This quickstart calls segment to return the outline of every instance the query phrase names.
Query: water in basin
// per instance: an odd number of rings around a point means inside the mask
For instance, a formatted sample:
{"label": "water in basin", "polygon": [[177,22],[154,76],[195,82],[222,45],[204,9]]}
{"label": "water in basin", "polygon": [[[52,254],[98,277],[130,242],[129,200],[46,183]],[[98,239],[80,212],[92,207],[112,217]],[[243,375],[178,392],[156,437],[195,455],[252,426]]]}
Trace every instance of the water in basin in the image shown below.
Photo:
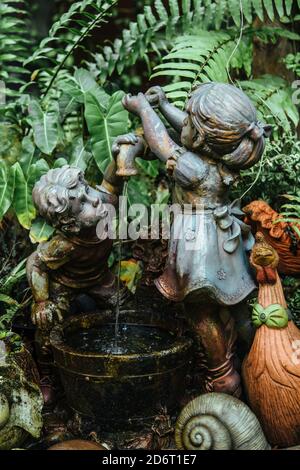
{"label": "water in basin", "polygon": [[176,339],[175,335],[165,330],[156,327],[143,325],[131,324],[124,324],[120,323],[118,330],[118,340],[116,345],[115,336],[115,324],[107,324],[100,327],[80,330],[70,333],[66,339],[67,345],[80,352],[87,352],[103,354],[109,353],[112,354],[145,354],[170,348]]}

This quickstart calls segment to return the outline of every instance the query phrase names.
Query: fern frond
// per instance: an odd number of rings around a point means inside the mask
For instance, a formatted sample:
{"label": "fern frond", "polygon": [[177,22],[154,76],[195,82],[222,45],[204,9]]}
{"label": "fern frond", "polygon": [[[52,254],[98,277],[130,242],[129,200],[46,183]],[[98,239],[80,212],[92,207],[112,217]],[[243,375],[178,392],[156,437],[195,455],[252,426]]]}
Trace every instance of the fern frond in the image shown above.
{"label": "fern frond", "polygon": [[72,4],[68,11],[55,23],[50,30],[48,37],[42,40],[38,48],[31,57],[24,62],[25,65],[33,64],[38,67],[46,62],[46,66],[43,66],[43,71],[49,76],[49,80],[45,83],[44,96],[48,94],[59,74],[66,66],[68,60],[82,44],[95,28],[99,27],[110,13],[112,7],[116,4],[118,0],[85,0]]}
{"label": "fern frond", "polygon": [[297,0],[220,0],[220,3],[223,3],[222,8],[225,17],[232,18],[236,26],[240,27],[241,19],[241,15],[242,13],[244,23],[251,24],[254,17],[257,16],[262,21],[270,19],[273,23],[276,13],[280,19],[285,16],[289,17],[290,16],[293,4],[297,5]]}
{"label": "fern frond", "polygon": [[283,79],[279,77],[271,75],[264,75],[262,77],[248,81],[242,81],[238,83],[255,104],[261,119],[266,121],[276,127],[280,126],[287,133],[296,128],[299,122],[299,113],[297,108],[293,102],[290,84]]}
{"label": "fern frond", "polygon": [[195,85],[202,82],[211,81],[228,82],[227,66],[228,62],[234,48],[235,44],[231,36],[224,32],[215,32],[199,31],[197,36],[184,36],[177,39],[171,52],[164,57],[162,64],[155,67],[152,77],[163,76],[175,78],[175,82],[165,87],[165,90],[169,99],[176,100],[176,105],[182,108],[189,94]]}
{"label": "fern frond", "polygon": [[[201,6],[201,1],[197,0],[168,0],[167,5],[160,0],[155,0],[153,6],[146,5],[142,14],[139,14],[136,22],[131,22],[128,29],[124,29],[120,38],[117,38],[111,46],[104,47],[101,53],[94,54],[94,59],[97,66],[97,77],[102,84],[103,82],[116,71],[120,76],[124,69],[132,66],[136,63],[138,59],[142,60],[149,61],[149,55],[154,52],[158,57],[164,49],[168,51],[173,40],[179,33],[182,34],[185,29],[190,30],[201,22],[205,18],[207,18],[209,11]],[[204,0],[204,5],[209,5],[210,1]]]}
{"label": "fern frond", "polygon": [[[244,49],[248,50],[249,46],[244,44],[245,38],[240,42],[233,58],[231,57],[235,42],[230,34],[223,32],[215,32],[199,31],[197,36],[184,36],[177,39],[171,52],[164,57],[161,64],[155,67],[152,78],[160,76],[167,77],[171,83],[164,87],[167,96],[176,106],[183,108],[193,88],[198,84],[208,81],[228,82],[229,57],[231,59],[230,66],[236,69],[245,67],[246,62]],[[266,75],[258,79],[238,82],[238,85],[244,89],[255,103],[261,118],[269,123],[282,128],[287,132],[291,132],[299,123],[299,113],[292,99],[292,90],[288,83],[279,77]]]}
{"label": "fern frond", "polygon": [[240,5],[242,8],[243,22],[250,25],[257,15],[262,22],[267,18],[274,20],[275,10],[281,16],[289,16],[293,2],[298,0],[273,0],[258,0],[169,0],[165,2],[161,0],[155,0],[152,6],[146,5],[142,14],[138,15],[136,22],[131,22],[128,29],[123,30],[122,36],[114,41],[113,45],[104,47],[101,52],[94,55],[94,64],[88,64],[102,84],[116,71],[120,76],[124,69],[133,66],[139,59],[149,63],[151,54],[155,53],[160,59],[163,50],[170,50],[176,38],[183,34],[197,34],[199,30],[207,30],[214,29],[219,30],[223,27],[234,23],[235,27],[240,27],[241,19]]}
{"label": "fern frond", "polygon": [[30,47],[30,35],[26,32],[30,31],[29,22],[29,16],[26,10],[26,2],[23,0],[6,0],[0,3],[0,80],[4,82],[6,96],[11,97],[16,97],[21,86],[25,83],[28,78],[29,74],[28,70],[23,66],[23,62],[27,55]]}

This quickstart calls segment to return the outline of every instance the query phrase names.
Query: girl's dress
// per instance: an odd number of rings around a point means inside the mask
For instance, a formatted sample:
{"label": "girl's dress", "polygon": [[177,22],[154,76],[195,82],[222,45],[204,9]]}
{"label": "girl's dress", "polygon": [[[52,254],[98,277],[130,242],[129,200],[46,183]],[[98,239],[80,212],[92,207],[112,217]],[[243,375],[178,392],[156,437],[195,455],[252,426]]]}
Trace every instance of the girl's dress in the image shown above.
{"label": "girl's dress", "polygon": [[179,155],[173,176],[175,182],[173,194],[173,202],[179,204],[182,212],[174,216],[169,246],[169,255],[166,267],[163,273],[155,282],[157,287],[164,296],[173,301],[202,302],[211,302],[227,306],[234,305],[242,301],[256,288],[246,252],[252,248],[254,240],[249,227],[239,219],[244,215],[240,209],[237,201],[230,203],[228,199],[229,186],[234,182],[236,175],[217,161],[188,152]]}

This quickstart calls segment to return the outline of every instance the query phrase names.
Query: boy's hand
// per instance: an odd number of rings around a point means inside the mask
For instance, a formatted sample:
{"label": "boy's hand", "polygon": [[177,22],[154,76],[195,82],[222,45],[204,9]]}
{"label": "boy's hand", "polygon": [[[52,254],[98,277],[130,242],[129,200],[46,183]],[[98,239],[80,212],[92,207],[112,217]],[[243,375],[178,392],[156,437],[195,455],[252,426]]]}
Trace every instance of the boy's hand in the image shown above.
{"label": "boy's hand", "polygon": [[114,142],[112,148],[112,152],[114,159],[119,154],[120,150],[120,146],[125,144],[134,145],[138,143],[139,141],[139,137],[132,133],[127,133],[129,134],[122,135],[117,137]]}
{"label": "boy's hand", "polygon": [[45,301],[43,302],[33,303],[32,307],[31,316],[32,321],[34,325],[38,328],[42,330],[49,330],[53,325],[57,321],[62,323],[63,317],[59,309],[55,303],[51,301]]}
{"label": "boy's hand", "polygon": [[152,107],[160,107],[162,103],[163,103],[168,101],[165,93],[163,89],[159,86],[154,86],[149,89],[145,94],[146,100],[150,103]]}

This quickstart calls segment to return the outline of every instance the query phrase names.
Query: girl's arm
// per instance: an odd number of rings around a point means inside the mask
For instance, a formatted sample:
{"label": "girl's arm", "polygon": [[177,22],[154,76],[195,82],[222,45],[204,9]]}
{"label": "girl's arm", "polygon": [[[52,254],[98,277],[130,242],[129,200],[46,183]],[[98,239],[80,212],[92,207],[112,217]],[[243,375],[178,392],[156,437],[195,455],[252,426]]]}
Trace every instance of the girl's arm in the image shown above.
{"label": "girl's arm", "polygon": [[124,97],[123,102],[124,107],[129,111],[138,115],[141,120],[145,139],[150,149],[161,161],[166,162],[170,159],[176,159],[176,155],[181,149],[170,137],[163,123],[151,106],[143,94],[141,92],[136,96],[128,95]]}
{"label": "girl's arm", "polygon": [[166,119],[169,123],[177,132],[181,133],[184,121],[187,117],[187,113],[180,110],[170,103],[169,102],[162,88],[157,86],[151,88],[147,91],[145,95],[147,99],[152,106],[158,106],[161,112]]}

